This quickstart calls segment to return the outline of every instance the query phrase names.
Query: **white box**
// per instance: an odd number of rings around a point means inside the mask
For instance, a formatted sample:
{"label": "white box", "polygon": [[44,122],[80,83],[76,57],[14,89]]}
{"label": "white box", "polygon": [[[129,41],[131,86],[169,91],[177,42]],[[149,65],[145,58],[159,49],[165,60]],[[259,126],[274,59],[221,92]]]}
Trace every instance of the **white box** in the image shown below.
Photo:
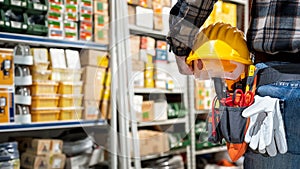
{"label": "white box", "polygon": [[79,52],[74,50],[67,50],[69,49],[65,50],[66,61],[67,63],[67,68],[74,69],[80,69],[81,67],[80,58],[79,56]]}
{"label": "white box", "polygon": [[139,26],[145,27],[151,29],[153,29],[153,27],[154,21],[153,23],[154,17],[154,13],[152,9],[149,9],[137,6],[136,9],[136,25]]}
{"label": "white box", "polygon": [[163,101],[158,101],[154,102],[154,120],[157,121],[163,120],[167,120],[168,118],[167,114],[168,104],[166,100],[161,100]]}
{"label": "white box", "polygon": [[52,68],[59,68],[66,69],[66,65],[65,54],[64,49],[52,49],[54,48],[50,49],[51,64]]}

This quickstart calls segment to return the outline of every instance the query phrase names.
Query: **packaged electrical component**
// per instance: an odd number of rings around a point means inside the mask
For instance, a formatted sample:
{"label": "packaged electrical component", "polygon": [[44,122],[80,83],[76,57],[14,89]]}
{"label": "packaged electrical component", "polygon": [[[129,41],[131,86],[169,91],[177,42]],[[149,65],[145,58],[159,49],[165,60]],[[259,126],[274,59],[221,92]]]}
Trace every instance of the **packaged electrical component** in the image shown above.
{"label": "packaged electrical component", "polygon": [[32,83],[32,78],[30,70],[28,66],[24,66],[16,65],[15,70],[15,85],[22,86],[31,85]]}
{"label": "packaged electrical component", "polygon": [[0,48],[0,84],[3,85],[13,85],[13,74],[14,70],[13,57],[13,50],[11,49]]}
{"label": "packaged electrical component", "polygon": [[30,51],[30,47],[27,45],[22,45],[18,44],[20,45],[15,46],[13,54],[14,56],[14,63],[17,64],[28,65],[32,65],[33,63],[33,58]]}

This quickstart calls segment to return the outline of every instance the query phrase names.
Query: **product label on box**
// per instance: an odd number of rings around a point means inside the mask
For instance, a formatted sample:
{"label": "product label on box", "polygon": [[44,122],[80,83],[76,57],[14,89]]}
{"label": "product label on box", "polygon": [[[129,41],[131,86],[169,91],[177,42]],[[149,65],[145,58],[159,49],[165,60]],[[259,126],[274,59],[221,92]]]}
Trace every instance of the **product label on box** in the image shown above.
{"label": "product label on box", "polygon": [[53,161],[52,168],[61,168],[62,159],[54,159]]}
{"label": "product label on box", "polygon": [[18,0],[11,0],[11,5],[20,6],[22,5],[22,2]]}
{"label": "product label on box", "polygon": [[11,27],[20,29],[21,28],[22,24],[21,22],[11,21]]}
{"label": "product label on box", "polygon": [[44,9],[44,5],[36,3],[34,3],[33,6],[34,9],[39,10],[43,10]]}

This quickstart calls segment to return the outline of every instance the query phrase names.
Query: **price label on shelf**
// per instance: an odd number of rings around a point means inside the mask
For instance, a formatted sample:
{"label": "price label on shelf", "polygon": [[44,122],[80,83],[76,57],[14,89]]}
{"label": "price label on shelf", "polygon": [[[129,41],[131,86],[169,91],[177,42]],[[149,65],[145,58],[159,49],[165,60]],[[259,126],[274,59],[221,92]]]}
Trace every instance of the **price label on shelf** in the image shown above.
{"label": "price label on shelf", "polygon": [[11,27],[20,29],[22,24],[19,22],[11,21]]}
{"label": "price label on shelf", "polygon": [[34,3],[33,6],[34,9],[39,10],[43,10],[44,8],[44,6],[42,4]]}
{"label": "price label on shelf", "polygon": [[17,6],[21,6],[22,4],[22,2],[18,0],[11,0],[11,4]]}
{"label": "price label on shelf", "polygon": [[0,21],[0,25],[4,25],[4,21]]}

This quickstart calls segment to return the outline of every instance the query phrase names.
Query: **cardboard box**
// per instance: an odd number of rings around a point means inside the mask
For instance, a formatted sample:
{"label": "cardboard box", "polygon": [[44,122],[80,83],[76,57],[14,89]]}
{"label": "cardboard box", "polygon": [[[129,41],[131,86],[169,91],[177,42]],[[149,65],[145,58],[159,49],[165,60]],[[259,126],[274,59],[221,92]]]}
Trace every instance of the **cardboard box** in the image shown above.
{"label": "cardboard box", "polygon": [[139,60],[133,59],[132,60],[132,71],[142,71],[143,72],[145,68],[145,66],[144,62]]}
{"label": "cardboard box", "polygon": [[98,14],[107,15],[108,17],[109,13],[109,6],[107,2],[104,2],[97,0],[95,1],[94,2],[94,14]]}
{"label": "cardboard box", "polygon": [[158,101],[154,102],[154,120],[157,121],[167,120],[168,118],[168,104],[166,100],[161,100],[163,101]]}
{"label": "cardboard box", "polygon": [[136,119],[138,122],[142,122],[143,120],[142,112],[143,96],[141,95],[134,95],[133,100],[133,108],[136,114]]}
{"label": "cardboard box", "polygon": [[83,66],[82,82],[83,80],[84,84],[88,84],[98,86],[100,86],[104,84],[105,80],[106,73],[106,69],[105,68],[90,66],[85,66],[84,68]]}
{"label": "cardboard box", "polygon": [[140,50],[140,36],[131,35],[130,38],[130,52],[132,59],[139,60],[140,60],[139,54]]}
{"label": "cardboard box", "polygon": [[94,25],[95,29],[97,27],[101,27],[108,26],[109,22],[109,16],[107,15],[99,14],[95,14],[94,17]]}
{"label": "cardboard box", "polygon": [[50,152],[51,144],[51,140],[49,139],[33,139],[31,143],[31,145],[27,150],[27,152],[29,152],[33,154],[40,155],[48,155],[51,151]]}
{"label": "cardboard box", "polygon": [[136,25],[139,26],[151,29],[153,29],[153,24],[154,16],[153,11],[152,9],[142,8],[144,7],[137,6],[136,9]]}
{"label": "cardboard box", "polygon": [[136,11],[135,6],[131,5],[128,5],[128,21],[130,25],[135,25],[136,23]]}
{"label": "cardboard box", "polygon": [[162,10],[162,6],[161,4],[153,3],[154,17],[154,29],[157,30],[163,30],[163,21]]}
{"label": "cardboard box", "polygon": [[147,8],[152,8],[152,0],[139,0],[139,6],[141,6]]}
{"label": "cardboard box", "polygon": [[13,85],[14,70],[13,57],[13,49],[10,49],[0,48],[0,63],[1,67],[0,76],[0,84],[3,85]]}
{"label": "cardboard box", "polygon": [[143,101],[142,106],[142,120],[145,121],[153,121],[154,117],[154,101]]}
{"label": "cardboard box", "polygon": [[99,111],[99,101],[89,100],[84,100],[84,104],[83,102],[84,107],[84,111],[82,117],[83,119],[88,120],[94,120],[98,119]]}
{"label": "cardboard box", "polygon": [[49,162],[49,168],[52,169],[64,169],[65,166],[66,156],[65,154],[55,154],[51,156]]}
{"label": "cardboard box", "polygon": [[110,101],[108,100],[102,100],[101,102],[100,109],[101,115],[100,113],[100,118],[103,119],[110,119],[110,109],[111,111],[110,105]]}
{"label": "cardboard box", "polygon": [[157,154],[169,151],[170,150],[169,146],[169,142],[168,135],[167,133],[160,132],[148,130],[140,130],[138,131],[140,146],[140,155],[143,156],[154,154]]}
{"label": "cardboard box", "polygon": [[144,86],[144,71],[132,71],[132,79],[129,80],[134,82],[133,83],[134,87],[141,88],[145,87]]}
{"label": "cardboard box", "polygon": [[[141,36],[140,45],[140,49],[145,49],[150,50],[155,49],[155,39],[151,37],[143,36]],[[149,53],[149,51],[146,52]]]}
{"label": "cardboard box", "polygon": [[50,147],[51,154],[61,154],[62,152],[63,145],[63,141],[61,140],[56,139],[52,139],[51,142],[51,149]]}
{"label": "cardboard box", "polygon": [[93,100],[100,101],[102,99],[103,95],[104,87],[102,85],[90,84],[84,84],[83,88],[84,100]]}
{"label": "cardboard box", "polygon": [[90,159],[90,154],[82,154],[75,156],[66,158],[66,167],[64,168],[69,169],[80,169],[89,168],[88,166]]}
{"label": "cardboard box", "polygon": [[155,62],[168,62],[168,55],[167,50],[161,49],[156,49]]}
{"label": "cardboard box", "polygon": [[109,66],[109,62],[108,53],[106,52],[95,50],[81,50],[80,55],[80,61],[82,66],[97,66],[101,67],[106,68]]}
{"label": "cardboard box", "polygon": [[95,27],[94,30],[94,41],[101,44],[109,44],[109,30],[107,26],[103,27]]}
{"label": "cardboard box", "polygon": [[158,40],[156,42],[156,49],[160,49],[167,50],[167,42],[166,41]]}
{"label": "cardboard box", "polygon": [[31,169],[49,169],[49,156],[39,155],[38,156],[27,152],[26,152],[21,155],[21,166],[22,168]]}

